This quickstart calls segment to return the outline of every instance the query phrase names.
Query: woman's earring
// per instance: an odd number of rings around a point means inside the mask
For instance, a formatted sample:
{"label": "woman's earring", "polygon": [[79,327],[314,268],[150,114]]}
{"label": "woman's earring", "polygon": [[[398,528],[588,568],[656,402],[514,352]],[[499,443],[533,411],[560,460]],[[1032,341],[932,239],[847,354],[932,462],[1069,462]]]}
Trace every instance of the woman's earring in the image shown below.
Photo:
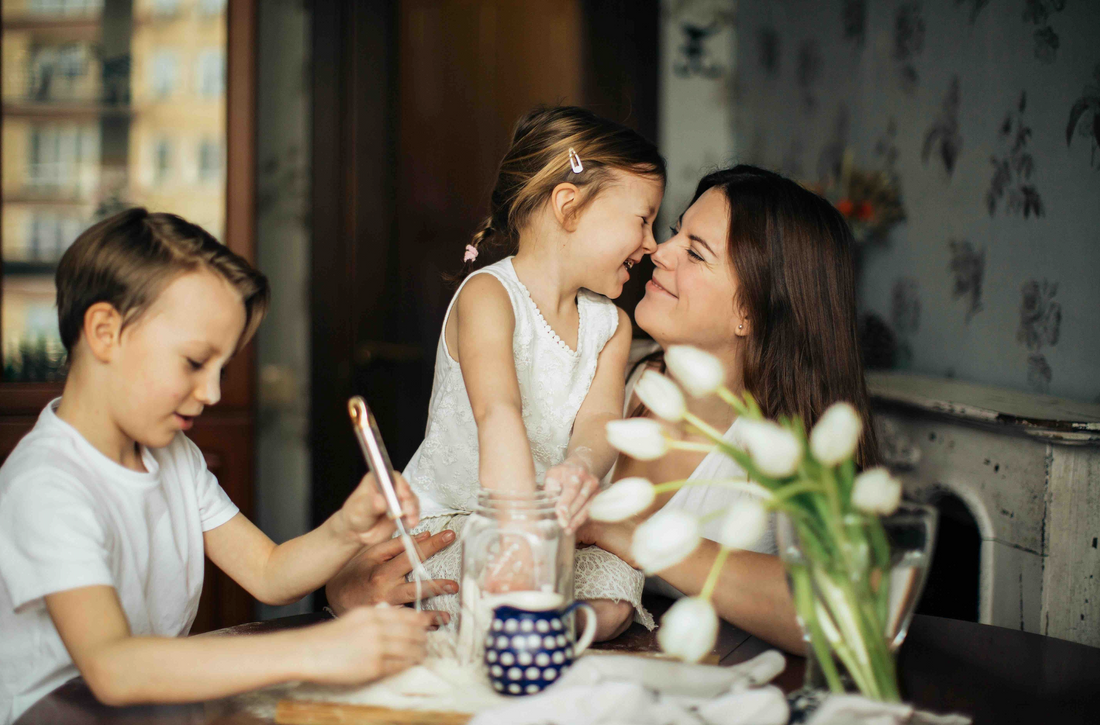
{"label": "woman's earring", "polygon": [[738,328],[739,330],[743,329],[743,324],[739,324]]}

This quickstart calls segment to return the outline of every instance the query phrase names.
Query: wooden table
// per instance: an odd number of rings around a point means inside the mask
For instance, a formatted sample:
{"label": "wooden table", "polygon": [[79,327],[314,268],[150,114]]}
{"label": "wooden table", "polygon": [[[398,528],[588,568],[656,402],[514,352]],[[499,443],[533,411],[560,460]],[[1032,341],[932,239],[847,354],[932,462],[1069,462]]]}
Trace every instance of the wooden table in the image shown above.
{"label": "wooden table", "polygon": [[[998,627],[917,615],[899,658],[900,682],[906,699],[925,709],[941,712],[963,712],[973,717],[976,725],[1016,723],[1100,723],[1100,648]],[[53,725],[60,723],[107,725],[181,725],[216,724],[250,725],[272,722],[219,702],[190,705],[111,708],[98,703],[80,678],[67,682],[23,714],[15,725]],[[745,661],[770,648],[766,643],[723,621],[713,655],[723,667]],[[657,651],[656,636],[636,623],[618,639],[595,647],[613,651]],[[230,628],[226,634],[243,635],[309,626],[326,618],[325,614],[310,614]],[[803,658],[787,655],[787,668],[774,682],[787,693],[801,687],[805,664]],[[647,597],[646,604],[658,619],[672,602],[662,597]]]}

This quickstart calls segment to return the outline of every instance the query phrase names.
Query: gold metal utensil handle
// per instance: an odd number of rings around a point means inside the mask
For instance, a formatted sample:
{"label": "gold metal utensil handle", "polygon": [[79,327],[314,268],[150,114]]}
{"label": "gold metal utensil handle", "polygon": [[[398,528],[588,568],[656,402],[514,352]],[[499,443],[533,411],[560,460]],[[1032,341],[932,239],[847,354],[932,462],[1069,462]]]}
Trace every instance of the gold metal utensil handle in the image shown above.
{"label": "gold metal utensil handle", "polygon": [[390,516],[398,520],[403,514],[400,503],[396,495],[394,474],[391,462],[378,429],[376,421],[365,401],[361,396],[353,396],[348,402],[349,413],[355,433],[364,457],[375,477],[386,501]]}

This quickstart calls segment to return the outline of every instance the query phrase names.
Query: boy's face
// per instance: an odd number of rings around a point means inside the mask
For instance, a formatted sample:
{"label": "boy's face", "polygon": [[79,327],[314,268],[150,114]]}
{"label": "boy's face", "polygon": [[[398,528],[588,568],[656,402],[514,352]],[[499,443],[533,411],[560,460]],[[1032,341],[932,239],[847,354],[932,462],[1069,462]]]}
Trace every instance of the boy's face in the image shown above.
{"label": "boy's face", "polygon": [[219,402],[221,371],[235,351],[245,324],[245,309],[239,293],[223,278],[206,269],[181,275],[169,284],[141,318],[123,330],[117,354],[110,362],[113,367],[111,405],[115,422],[128,437],[146,446],[156,448],[168,445],[179,430],[187,431],[204,407]]}

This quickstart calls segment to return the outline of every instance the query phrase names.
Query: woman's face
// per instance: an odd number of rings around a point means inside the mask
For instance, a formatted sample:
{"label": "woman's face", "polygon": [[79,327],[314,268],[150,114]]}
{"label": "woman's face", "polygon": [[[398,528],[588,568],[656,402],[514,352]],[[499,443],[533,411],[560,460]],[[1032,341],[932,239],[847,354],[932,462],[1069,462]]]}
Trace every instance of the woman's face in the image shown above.
{"label": "woman's face", "polygon": [[738,337],[747,333],[748,325],[735,312],[734,300],[739,285],[729,257],[727,242],[730,224],[728,204],[721,189],[713,188],[704,193],[683,215],[673,237],[660,244],[652,256],[655,268],[652,279],[646,286],[646,294],[637,307],[635,315],[638,325],[664,347],[675,344],[690,344],[721,356],[736,346]]}

